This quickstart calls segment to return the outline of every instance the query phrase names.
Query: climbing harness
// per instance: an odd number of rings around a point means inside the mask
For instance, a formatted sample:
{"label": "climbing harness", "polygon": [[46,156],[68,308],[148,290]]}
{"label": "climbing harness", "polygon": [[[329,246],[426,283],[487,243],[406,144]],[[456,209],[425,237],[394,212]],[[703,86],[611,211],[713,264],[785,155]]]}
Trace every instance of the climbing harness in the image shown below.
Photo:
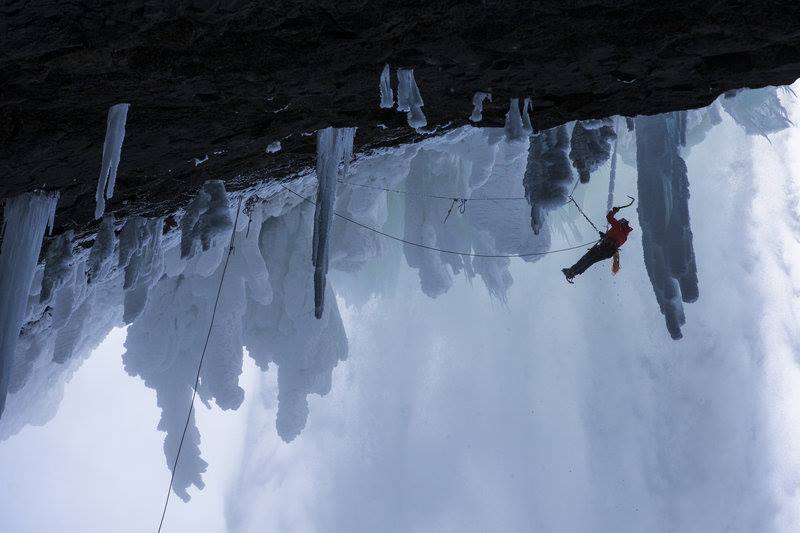
{"label": "climbing harness", "polygon": [[173,465],[168,489],[158,529],[159,533],[161,532],[170,498],[180,455],[190,421],[197,392],[202,366],[209,342],[214,323],[214,321],[220,298],[221,292],[230,257],[235,251],[234,245],[237,226],[242,203],[242,197],[240,196],[227,254],[225,259],[215,300],[212,312],[208,331],[204,346],[199,360],[190,404],[185,423]]}

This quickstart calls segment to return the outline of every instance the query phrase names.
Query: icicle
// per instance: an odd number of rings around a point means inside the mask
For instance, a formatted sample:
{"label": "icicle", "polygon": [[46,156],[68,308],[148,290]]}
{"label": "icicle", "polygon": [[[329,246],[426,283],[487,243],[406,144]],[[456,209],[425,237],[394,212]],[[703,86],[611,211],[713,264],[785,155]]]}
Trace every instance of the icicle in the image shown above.
{"label": "icicle", "polygon": [[312,263],[315,268],[314,273],[315,301],[315,315],[318,319],[322,317],[327,272],[329,262],[328,243],[332,228],[337,179],[339,175],[339,164],[343,161],[342,179],[345,179],[352,154],[355,128],[333,128],[329,127],[319,131],[317,135],[317,158],[316,171],[318,183],[318,188],[315,213],[312,249]]}
{"label": "icicle", "polygon": [[394,105],[394,94],[391,87],[390,76],[390,65],[385,64],[380,77],[380,94],[381,98],[380,105],[381,108],[392,108]]}
{"label": "icicle", "polygon": [[112,198],[114,191],[116,178],[124,136],[128,109],[130,104],[122,103],[112,106],[109,110],[107,120],[107,127],[103,150],[101,171],[98,181],[96,193],[96,200],[95,219],[99,219],[105,211],[105,200]]}
{"label": "icicle", "polygon": [[506,115],[506,119],[504,128],[507,140],[512,141],[516,141],[524,139],[527,135],[525,131],[522,116],[520,115],[519,102],[519,98],[511,98],[510,103],[509,110]]}
{"label": "icicle", "polygon": [[530,136],[533,132],[533,128],[530,116],[530,109],[532,105],[531,98],[527,97],[524,99],[524,103],[522,112],[522,116],[523,130]]}
{"label": "icicle", "polygon": [[475,122],[480,122],[482,119],[483,106],[484,100],[492,101],[492,97],[491,93],[479,91],[474,94],[472,101],[473,105],[473,110],[469,118],[470,121]]}
{"label": "icicle", "polygon": [[421,109],[424,105],[422,98],[414,77],[413,69],[401,69],[397,70],[398,82],[397,111],[406,112],[409,126],[416,128],[420,128],[427,125],[427,120]]}
{"label": "icicle", "polygon": [[12,365],[20,332],[25,316],[29,295],[46,227],[51,229],[59,193],[36,193],[25,194],[6,200],[4,212],[4,223],[0,256],[0,327],[0,417],[4,409]]}

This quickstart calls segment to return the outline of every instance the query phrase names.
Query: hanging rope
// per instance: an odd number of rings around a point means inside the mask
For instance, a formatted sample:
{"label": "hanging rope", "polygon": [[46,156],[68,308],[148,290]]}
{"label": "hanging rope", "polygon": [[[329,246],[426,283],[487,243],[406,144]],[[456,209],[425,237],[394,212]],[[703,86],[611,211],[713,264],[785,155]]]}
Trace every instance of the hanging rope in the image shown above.
{"label": "hanging rope", "polygon": [[[570,247],[542,252],[534,252],[515,254],[484,254],[456,251],[439,248],[411,241],[392,235],[386,233],[376,228],[363,224],[337,212],[333,211],[334,215],[355,225],[393,240],[412,246],[420,248],[449,254],[473,257],[486,258],[503,258],[524,257],[541,256],[583,248],[595,244],[598,240]],[[278,183],[282,188],[306,202],[312,205],[316,205],[316,203],[287,187],[282,183]]]}
{"label": "hanging rope", "polygon": [[212,312],[208,331],[204,346],[199,360],[190,404],[185,423],[173,465],[172,472],[160,522],[158,528],[158,532],[161,532],[170,498],[180,455],[191,417],[199,383],[200,375],[204,359],[210,338],[225,276],[231,254],[234,252],[234,245],[236,229],[242,202],[242,197],[240,196],[227,254],[225,260]]}
{"label": "hanging rope", "polygon": [[568,197],[569,201],[573,203],[581,214],[587,221],[598,233],[602,234],[592,221],[588,217],[581,208],[579,204],[574,200],[573,194],[577,187],[579,180],[577,180],[573,188]]}

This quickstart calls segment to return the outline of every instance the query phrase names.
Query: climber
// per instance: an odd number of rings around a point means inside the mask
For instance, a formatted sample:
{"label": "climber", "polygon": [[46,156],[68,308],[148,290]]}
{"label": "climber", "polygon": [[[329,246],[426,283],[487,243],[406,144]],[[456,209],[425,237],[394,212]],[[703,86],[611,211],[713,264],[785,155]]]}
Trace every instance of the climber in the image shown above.
{"label": "climber", "polygon": [[625,242],[632,229],[628,221],[624,218],[617,220],[614,215],[622,208],[614,207],[607,215],[607,220],[611,227],[604,233],[599,231],[601,239],[582,257],[572,266],[573,267],[561,269],[567,280],[570,284],[575,276],[583,273],[593,264],[615,256],[614,271],[618,270],[618,250]]}

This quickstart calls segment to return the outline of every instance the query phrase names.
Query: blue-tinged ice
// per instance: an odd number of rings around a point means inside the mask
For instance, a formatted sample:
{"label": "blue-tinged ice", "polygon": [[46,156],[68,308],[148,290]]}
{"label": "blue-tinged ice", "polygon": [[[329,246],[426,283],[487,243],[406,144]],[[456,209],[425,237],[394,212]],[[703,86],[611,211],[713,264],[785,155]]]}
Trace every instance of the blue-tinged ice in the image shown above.
{"label": "blue-tinged ice", "polygon": [[[348,168],[353,156],[353,145],[355,128],[335,128],[329,127],[317,132],[317,153],[316,172],[318,183],[312,247],[312,263],[314,267],[315,307],[315,316],[321,319],[324,303],[326,280],[329,263],[329,239],[332,229],[336,194],[337,180],[346,178]],[[340,173],[340,163],[342,168]]]}
{"label": "blue-tinged ice", "polygon": [[569,138],[566,126],[562,125],[557,127],[542,131],[531,137],[528,155],[527,165],[523,181],[525,189],[525,194],[531,207],[531,227],[534,233],[539,235],[545,224],[548,213],[561,207],[568,202],[569,188],[573,180],[572,169],[568,155],[569,147]]}
{"label": "blue-tinged ice", "polygon": [[107,278],[113,266],[113,261],[117,247],[118,241],[115,234],[115,217],[111,214],[104,216],[99,228],[90,252],[86,267],[87,281],[90,283],[97,279],[103,279]]}
{"label": "blue-tinged ice", "polygon": [[766,87],[758,89],[748,89],[737,91],[730,95],[720,99],[722,107],[745,131],[749,135],[761,135],[766,137],[770,134],[778,132],[792,125],[787,112],[779,100],[777,87]]}
{"label": "blue-tinged ice", "polygon": [[488,100],[490,103],[492,100],[492,95],[488,92],[479,91],[474,94],[472,101],[473,105],[473,109],[471,114],[469,120],[473,122],[480,122],[482,119],[482,115],[483,111],[484,101]]}
{"label": "blue-tinged ice", "polygon": [[45,259],[45,265],[40,296],[40,303],[51,303],[54,294],[64,283],[66,279],[72,271],[74,259],[72,248],[72,243],[74,236],[73,230],[69,230],[51,240],[47,248]]}
{"label": "blue-tinged ice", "polygon": [[202,188],[186,208],[183,216],[180,221],[181,240],[180,245],[182,258],[192,257],[200,248],[204,252],[212,246],[218,236],[228,234],[233,224],[230,213],[229,204],[223,181],[219,180],[210,180],[205,182]]}
{"label": "blue-tinged ice", "polygon": [[380,75],[380,108],[392,108],[394,105],[394,94],[390,80],[390,66],[386,63]]}
{"label": "blue-tinged ice", "polygon": [[105,211],[105,200],[112,198],[119,164],[122,146],[124,140],[127,115],[130,104],[126,103],[113,105],[109,110],[107,120],[107,128],[104,142],[101,169],[96,192],[96,198],[95,219],[99,219]]}
{"label": "blue-tinged ice", "polygon": [[518,98],[511,98],[510,101],[509,110],[506,114],[504,129],[507,140],[512,141],[519,141],[527,138],[530,132],[526,130],[524,121],[520,111]]}
{"label": "blue-tinged ice", "polygon": [[674,340],[682,337],[681,326],[686,322],[682,302],[695,302],[699,295],[697,272],[688,206],[689,186],[686,164],[680,155],[682,132],[685,123],[679,112],[636,118],[636,134],[638,181],[638,210],[645,264],[660,308],[665,317],[667,329]]}
{"label": "blue-tinged ice", "polygon": [[580,183],[589,183],[590,175],[604,164],[610,158],[612,141],[617,138],[611,118],[579,121],[575,124],[570,143],[570,158],[579,175]]}
{"label": "blue-tinged ice", "polygon": [[282,148],[281,142],[279,141],[274,141],[268,145],[265,150],[268,153],[275,153],[279,152]]}
{"label": "blue-tinged ice", "polygon": [[398,83],[397,108],[398,111],[407,113],[408,124],[413,128],[421,128],[427,125],[427,121],[425,116],[421,109],[424,105],[420,92],[414,77],[413,69],[398,69],[397,73]]}
{"label": "blue-tinged ice", "polygon": [[5,200],[4,217],[0,255],[0,309],[2,313],[0,320],[0,417],[3,414],[18,340],[25,316],[28,299],[46,228],[52,229],[54,216],[59,193],[45,193],[37,192],[25,194]]}

